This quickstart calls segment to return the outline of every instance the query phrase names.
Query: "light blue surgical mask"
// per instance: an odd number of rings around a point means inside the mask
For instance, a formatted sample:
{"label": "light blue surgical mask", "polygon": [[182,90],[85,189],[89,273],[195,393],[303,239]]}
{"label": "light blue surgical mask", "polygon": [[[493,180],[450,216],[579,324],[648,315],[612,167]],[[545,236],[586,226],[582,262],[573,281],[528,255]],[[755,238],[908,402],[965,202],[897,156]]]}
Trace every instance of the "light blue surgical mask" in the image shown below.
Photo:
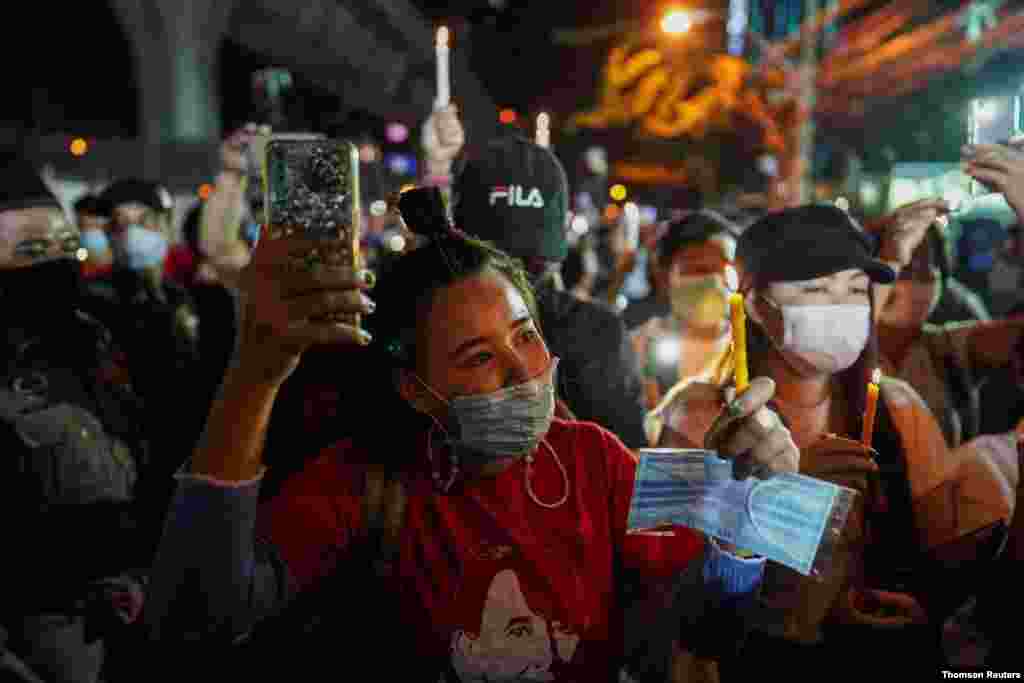
{"label": "light blue surgical mask", "polygon": [[242,232],[242,239],[253,248],[257,245],[261,234],[261,225],[255,221],[248,221],[243,225]]}
{"label": "light blue surgical mask", "polygon": [[453,443],[466,449],[466,454],[477,459],[478,465],[532,453],[549,430],[554,415],[555,403],[554,381],[558,359],[553,357],[550,368],[537,377],[524,383],[486,394],[459,396],[446,400],[421,379],[417,378],[434,396],[449,406],[456,422],[457,432],[452,438]]}
{"label": "light blue surgical mask", "polygon": [[98,228],[86,229],[80,233],[80,238],[81,246],[87,250],[90,255],[103,254],[110,251],[110,242],[106,231]]}
{"label": "light blue surgical mask", "polygon": [[120,264],[131,270],[141,270],[160,265],[166,258],[169,246],[167,238],[160,232],[147,229],[141,225],[136,224],[127,226],[119,236],[115,246],[115,255]]}
{"label": "light blue surgical mask", "polygon": [[740,482],[733,478],[733,464],[710,451],[683,449],[641,449],[635,487],[627,526],[632,532],[673,524],[689,527],[787,566],[805,575],[826,574],[834,546],[841,532],[856,492],[832,483],[793,473],[778,474],[764,480],[749,478]]}

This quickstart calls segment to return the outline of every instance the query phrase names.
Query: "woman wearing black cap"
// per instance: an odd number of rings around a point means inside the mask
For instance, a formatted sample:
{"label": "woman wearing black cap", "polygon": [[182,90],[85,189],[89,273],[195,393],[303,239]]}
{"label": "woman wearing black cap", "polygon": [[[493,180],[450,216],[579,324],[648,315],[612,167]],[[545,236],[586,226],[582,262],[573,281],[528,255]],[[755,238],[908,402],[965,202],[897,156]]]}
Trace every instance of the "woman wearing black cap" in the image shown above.
{"label": "woman wearing black cap", "polygon": [[[855,624],[865,630],[903,628],[926,622],[925,614],[908,592],[917,592],[905,573],[918,569],[921,552],[946,543],[972,530],[974,508],[951,478],[959,471],[937,423],[917,393],[902,381],[883,378],[871,453],[860,443],[867,385],[878,362],[873,327],[873,284],[891,283],[894,270],[871,256],[871,242],[848,214],[832,206],[807,206],[769,214],[747,229],[739,240],[737,257],[748,320],[750,374],[770,376],[776,383],[775,404],[801,450],[801,472],[856,488],[861,494],[848,522],[833,574],[822,584],[805,584],[799,591],[785,633],[792,642],[813,642],[819,638],[821,622]],[[694,385],[666,410],[667,425],[660,446],[693,446],[683,435],[694,432],[692,422],[708,412],[702,406],[719,390]],[[858,647],[867,642],[843,632],[831,638]],[[907,647],[907,640],[892,637],[871,647]],[[921,587],[929,577],[915,573]]]}

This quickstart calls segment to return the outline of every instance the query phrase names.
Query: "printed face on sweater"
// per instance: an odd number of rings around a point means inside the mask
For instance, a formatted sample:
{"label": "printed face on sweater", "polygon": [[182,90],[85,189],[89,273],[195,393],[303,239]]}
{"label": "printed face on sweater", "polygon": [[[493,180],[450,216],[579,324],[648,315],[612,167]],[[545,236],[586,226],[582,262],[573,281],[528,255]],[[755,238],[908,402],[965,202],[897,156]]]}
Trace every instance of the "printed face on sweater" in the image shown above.
{"label": "printed face on sweater", "polygon": [[458,631],[453,636],[451,650],[453,668],[463,683],[478,682],[551,681],[555,678],[551,668],[556,661],[569,662],[575,653],[579,637],[533,611],[524,597],[517,574],[513,570],[507,569],[496,574],[489,587],[481,615],[479,632]]}
{"label": "printed face on sweater", "polygon": [[[498,273],[486,272],[437,291],[425,318],[421,320],[417,345],[416,374],[442,398],[449,400],[455,397],[490,393],[529,381],[549,369],[551,357],[523,297],[511,283]],[[446,406],[410,376],[401,382],[403,395],[420,409],[442,420],[448,418]]]}

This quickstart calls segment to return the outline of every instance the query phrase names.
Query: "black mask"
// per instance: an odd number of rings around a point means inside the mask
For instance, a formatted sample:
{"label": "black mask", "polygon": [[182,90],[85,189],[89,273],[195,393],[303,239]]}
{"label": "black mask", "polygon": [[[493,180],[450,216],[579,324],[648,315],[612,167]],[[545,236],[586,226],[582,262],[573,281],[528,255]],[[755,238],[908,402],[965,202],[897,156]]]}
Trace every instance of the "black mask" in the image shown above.
{"label": "black mask", "polygon": [[5,327],[39,328],[64,322],[78,306],[82,291],[81,263],[77,260],[64,258],[16,269],[0,269],[0,309]]}

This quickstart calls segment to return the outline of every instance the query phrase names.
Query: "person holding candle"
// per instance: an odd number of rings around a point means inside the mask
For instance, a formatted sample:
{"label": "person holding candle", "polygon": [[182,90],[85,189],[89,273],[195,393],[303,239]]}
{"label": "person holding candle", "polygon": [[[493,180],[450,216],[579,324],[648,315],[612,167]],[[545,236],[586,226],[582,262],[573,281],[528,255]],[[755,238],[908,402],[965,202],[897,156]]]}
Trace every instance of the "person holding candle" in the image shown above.
{"label": "person holding candle", "polygon": [[[929,206],[942,206],[937,202],[911,204],[870,228],[879,237],[880,257],[899,273],[897,281],[887,288],[885,303],[877,311],[879,340],[883,371],[910,383],[920,394],[939,421],[949,446],[955,448],[979,435],[981,420],[980,388],[997,376],[1007,372],[1018,359],[1014,349],[1024,330],[1024,315],[997,321],[966,321],[936,325],[928,323],[947,285],[948,267],[945,262],[945,239],[939,226],[928,219],[936,216]],[[1011,430],[1015,420],[1007,420],[1005,430]]]}
{"label": "person holding candle", "polygon": [[[261,677],[317,678],[327,666],[354,665],[381,680],[615,682],[622,662],[619,569],[632,566],[655,582],[694,566],[687,583],[700,591],[698,600],[678,602],[666,621],[689,624],[683,646],[729,650],[736,634],[717,631],[712,618],[746,608],[763,571],[764,558],[739,559],[681,526],[655,534],[625,534],[637,460],[615,436],[597,425],[553,418],[554,386],[562,364],[545,343],[528,277],[515,259],[450,224],[438,197],[417,190],[403,194],[399,204],[406,224],[431,242],[398,258],[377,284],[365,274],[296,268],[286,242],[262,240],[244,274],[240,340],[200,446],[178,475],[179,485],[152,573],[146,618],[155,639],[181,648],[171,660],[193,663],[189,642],[208,646],[204,667],[226,661],[235,679],[262,660]],[[359,345],[361,353],[337,353],[337,364],[375,367],[381,381],[364,386],[363,400],[373,404],[388,424],[353,425],[357,435],[334,445],[296,476],[258,513],[258,495],[264,473],[261,452],[268,417],[279,390],[308,347]],[[761,377],[721,415],[719,436],[711,444],[727,457],[740,453],[751,440],[776,446],[756,449],[755,458],[765,474],[796,471],[798,454],[784,426],[760,419],[773,384]],[[278,611],[298,597],[326,621],[312,632],[297,628]],[[315,321],[331,311],[363,312],[369,331]],[[238,642],[248,643],[241,661],[226,655]]]}
{"label": "person holding candle", "polygon": [[[750,226],[738,240],[737,260],[747,319],[749,373],[773,378],[778,390],[773,402],[801,449],[801,472],[853,486],[862,494],[839,550],[838,570],[822,584],[794,582],[793,621],[779,628],[789,643],[814,643],[826,632],[823,647],[798,646],[803,655],[825,663],[840,648],[854,644],[893,654],[912,643],[928,655],[930,636],[912,627],[928,622],[910,583],[906,574],[922,567],[921,556],[992,520],[977,511],[974,500],[957,486],[957,456],[948,449],[940,427],[920,396],[906,383],[885,376],[881,382],[870,451],[861,442],[870,379],[878,365],[872,309],[876,286],[891,283],[896,273],[872,255],[872,245],[866,234],[847,213],[833,206],[805,206],[769,214]],[[722,389],[695,382],[666,407],[661,446],[691,447],[703,445],[694,435],[717,433],[709,414],[722,400]],[[901,628],[904,637],[879,638],[875,630]]]}
{"label": "person holding candle", "polygon": [[631,332],[632,338],[644,376],[647,405],[650,411],[645,421],[645,428],[652,444],[657,442],[662,424],[661,412],[672,400],[672,396],[694,380],[723,384],[732,373],[728,298],[737,283],[728,281],[736,278],[733,266],[739,229],[719,214],[703,209],[670,222],[655,248],[655,259],[666,274],[671,308],[669,315],[654,317]]}
{"label": "person holding candle", "polygon": [[426,172],[421,180],[423,186],[435,186],[447,192],[451,186],[453,163],[465,144],[465,134],[458,113],[458,106],[452,102],[442,107],[435,109],[423,124],[421,142],[425,157],[425,168]]}

